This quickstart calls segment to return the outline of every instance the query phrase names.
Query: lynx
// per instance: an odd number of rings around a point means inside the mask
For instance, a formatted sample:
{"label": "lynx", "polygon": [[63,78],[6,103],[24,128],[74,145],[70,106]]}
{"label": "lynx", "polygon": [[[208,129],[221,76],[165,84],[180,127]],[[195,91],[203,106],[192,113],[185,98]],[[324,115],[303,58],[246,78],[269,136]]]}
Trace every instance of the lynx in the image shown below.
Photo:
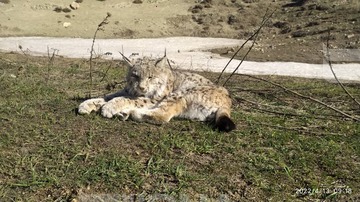
{"label": "lynx", "polygon": [[79,114],[88,114],[92,112],[101,110],[102,116],[109,118],[116,116],[123,120],[131,119],[137,121],[143,121],[155,124],[160,124],[168,122],[174,117],[210,122],[214,124],[216,130],[228,132],[236,128],[234,123],[230,118],[230,112],[232,103],[228,91],[224,88],[216,85],[204,77],[193,73],[173,70],[166,56],[165,57],[156,60],[145,57],[140,59],[132,60],[125,58],[124,59],[128,67],[128,71],[126,79],[127,83],[124,89],[116,93],[100,98],[89,99],[80,104],[78,110]]}

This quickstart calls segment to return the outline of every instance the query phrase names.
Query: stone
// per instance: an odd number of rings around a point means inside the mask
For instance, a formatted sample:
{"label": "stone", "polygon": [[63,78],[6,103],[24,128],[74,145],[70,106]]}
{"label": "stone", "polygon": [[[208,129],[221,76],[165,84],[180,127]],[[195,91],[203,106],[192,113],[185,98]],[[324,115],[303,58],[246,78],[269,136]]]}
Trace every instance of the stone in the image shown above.
{"label": "stone", "polygon": [[76,2],[72,2],[70,5],[70,8],[74,10],[76,10],[80,8],[80,4]]}
{"label": "stone", "polygon": [[353,34],[349,34],[347,35],[346,36],[347,39],[350,39],[356,36]]}
{"label": "stone", "polygon": [[71,24],[70,22],[64,22],[63,25],[63,27],[67,28],[72,25]]}

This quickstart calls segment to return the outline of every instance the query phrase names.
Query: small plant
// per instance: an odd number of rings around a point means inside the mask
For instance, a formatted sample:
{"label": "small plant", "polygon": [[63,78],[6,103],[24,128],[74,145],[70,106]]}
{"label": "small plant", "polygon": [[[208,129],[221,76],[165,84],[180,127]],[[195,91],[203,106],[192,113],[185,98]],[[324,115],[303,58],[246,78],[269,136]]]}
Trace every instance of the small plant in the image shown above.
{"label": "small plant", "polygon": [[94,34],[91,48],[90,53],[89,63],[90,75],[90,84],[89,97],[93,97],[91,95],[92,85],[93,87],[92,71],[93,67],[92,66],[92,62],[94,54],[95,54],[94,47],[95,42],[98,31],[102,30],[102,31],[104,30],[104,26],[109,23],[108,18],[112,17],[111,16],[111,13],[108,12],[106,16],[100,24],[98,24],[98,26]]}

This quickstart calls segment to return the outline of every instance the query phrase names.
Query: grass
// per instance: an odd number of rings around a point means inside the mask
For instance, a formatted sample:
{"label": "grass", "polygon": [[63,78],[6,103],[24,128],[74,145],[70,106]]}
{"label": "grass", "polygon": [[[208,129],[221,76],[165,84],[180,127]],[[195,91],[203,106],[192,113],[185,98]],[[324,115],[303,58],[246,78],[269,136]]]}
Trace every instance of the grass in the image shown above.
{"label": "grass", "polygon": [[[119,199],[134,198],[147,200],[186,199],[196,200],[205,199],[227,199],[235,201],[268,201],[351,200],[356,201],[360,196],[360,135],[360,124],[340,117],[332,111],[309,101],[301,99],[253,78],[234,76],[228,86],[233,98],[234,106],[233,116],[238,129],[228,134],[219,133],[210,129],[206,124],[184,120],[174,120],[162,126],[103,118],[97,114],[82,116],[76,114],[76,108],[88,92],[89,81],[88,62],[81,60],[56,58],[49,69],[48,59],[0,52],[0,198],[6,201],[69,201],[75,198],[86,201],[93,197]],[[316,80],[269,76],[263,77],[305,94],[310,95],[350,113],[359,116],[359,108],[350,101],[337,84]],[[114,61],[103,61],[98,59],[94,61],[94,94],[100,95],[115,91],[123,86],[122,79],[127,69]],[[347,88],[356,97],[360,96],[359,84],[348,84]],[[213,80],[217,79],[217,74],[201,73]]]}

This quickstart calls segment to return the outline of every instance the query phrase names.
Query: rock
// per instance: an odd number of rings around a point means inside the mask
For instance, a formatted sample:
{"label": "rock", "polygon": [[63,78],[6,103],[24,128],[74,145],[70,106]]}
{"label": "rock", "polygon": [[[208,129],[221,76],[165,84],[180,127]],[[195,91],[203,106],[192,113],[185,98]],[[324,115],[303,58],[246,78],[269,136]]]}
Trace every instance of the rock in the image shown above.
{"label": "rock", "polygon": [[67,8],[63,8],[62,11],[63,12],[67,13],[71,12],[71,9],[66,7]]}
{"label": "rock", "polygon": [[275,27],[281,29],[280,33],[283,34],[284,34],[288,33],[292,31],[291,28],[290,24],[286,22],[283,22],[280,21],[276,22],[272,25]]}
{"label": "rock", "polygon": [[67,28],[72,25],[71,24],[70,22],[64,22],[63,25],[63,27]]}
{"label": "rock", "polygon": [[227,23],[230,25],[232,25],[238,22],[238,20],[235,15],[232,15],[232,14],[228,16],[228,20]]}
{"label": "rock", "polygon": [[308,35],[308,32],[301,30],[297,30],[299,31],[296,31],[292,33],[292,37],[296,37],[294,38],[299,37],[304,37]]}
{"label": "rock", "polygon": [[330,9],[328,6],[324,5],[316,5],[316,8],[315,9],[319,11],[325,11]]}
{"label": "rock", "polygon": [[141,0],[134,0],[133,3],[136,4],[142,4],[144,2]]}
{"label": "rock", "polygon": [[74,2],[71,3],[70,6],[71,9],[75,10],[79,9],[80,5],[80,4],[74,1]]}
{"label": "rock", "polygon": [[348,34],[350,35],[346,35],[347,40],[348,39],[350,39],[356,36],[353,34]]}
{"label": "rock", "polygon": [[278,21],[274,23],[273,26],[277,28],[281,29],[287,26],[288,26],[290,25],[286,22]]}
{"label": "rock", "polygon": [[195,6],[190,8],[191,12],[194,13],[199,13],[203,8],[203,6],[199,5],[195,5]]}
{"label": "rock", "polygon": [[58,13],[62,12],[62,10],[63,8],[59,6],[56,6],[53,11],[57,12]]}
{"label": "rock", "polygon": [[316,21],[312,21],[308,23],[304,26],[306,27],[310,27],[320,25],[320,23]]}

